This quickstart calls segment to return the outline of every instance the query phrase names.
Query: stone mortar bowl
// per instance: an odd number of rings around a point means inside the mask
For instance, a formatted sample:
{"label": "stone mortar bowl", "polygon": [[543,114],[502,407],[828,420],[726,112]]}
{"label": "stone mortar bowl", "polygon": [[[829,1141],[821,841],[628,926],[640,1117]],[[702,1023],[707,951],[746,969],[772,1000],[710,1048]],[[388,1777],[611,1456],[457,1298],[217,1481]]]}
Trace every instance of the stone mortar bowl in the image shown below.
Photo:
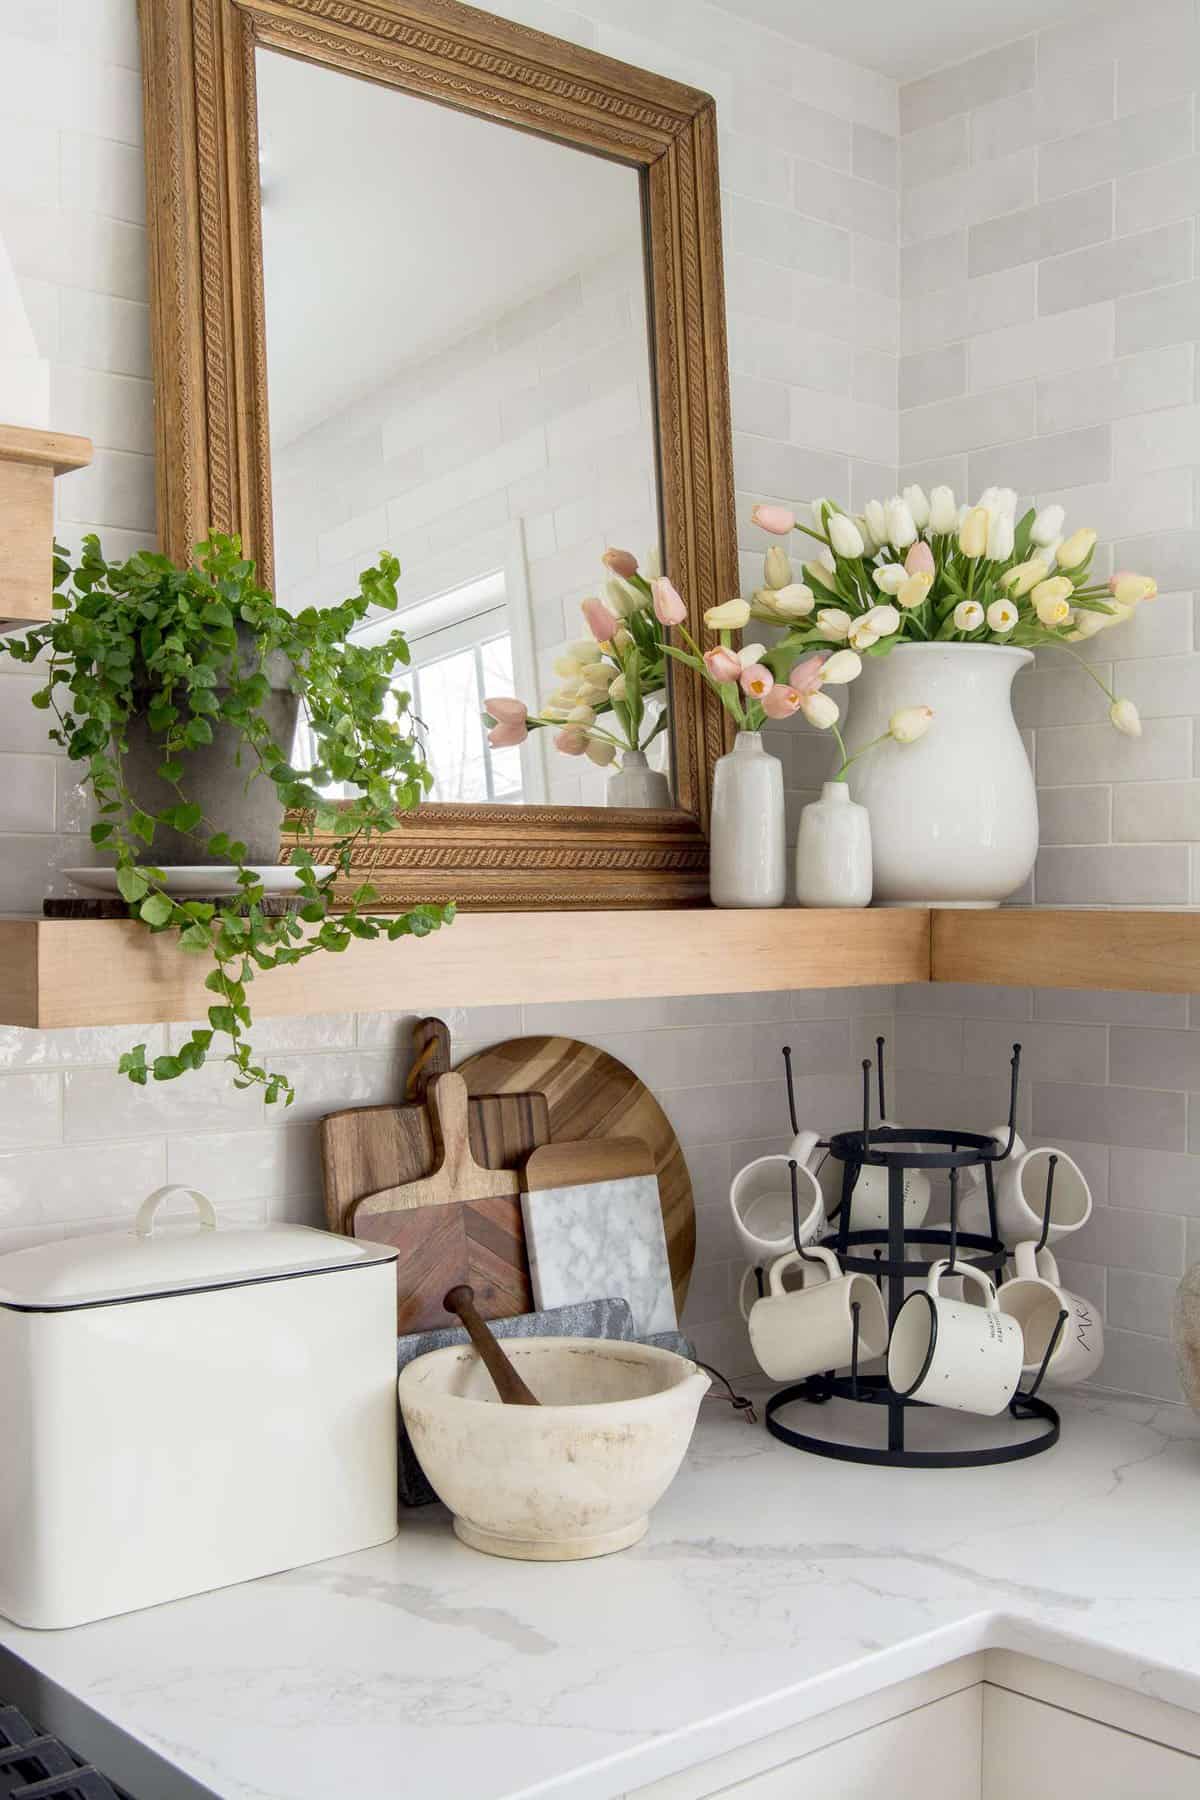
{"label": "stone mortar bowl", "polygon": [[400,1375],[398,1389],[403,1418],[420,1463],[437,1495],[453,1511],[455,1532],[464,1543],[489,1554],[534,1561],[576,1560],[628,1548],[646,1533],[649,1512],[673,1480],[690,1442],[700,1402],[711,1381],[694,1363],[671,1352],[641,1344],[581,1338],[505,1339],[504,1350],[541,1404],[536,1407],[500,1404],[488,1373],[472,1348],[454,1346],[415,1359]]}

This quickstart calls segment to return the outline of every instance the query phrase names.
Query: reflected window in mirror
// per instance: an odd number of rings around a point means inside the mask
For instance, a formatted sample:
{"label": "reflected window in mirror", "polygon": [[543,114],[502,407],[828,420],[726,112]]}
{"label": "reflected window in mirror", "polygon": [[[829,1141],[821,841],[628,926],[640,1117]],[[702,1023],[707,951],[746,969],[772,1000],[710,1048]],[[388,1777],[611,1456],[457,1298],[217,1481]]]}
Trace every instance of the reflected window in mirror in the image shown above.
{"label": "reflected window in mirror", "polygon": [[[554,703],[565,679],[555,667],[586,632],[579,604],[604,590],[603,550],[622,545],[644,558],[662,542],[641,177],[634,168],[261,47],[256,54],[268,398],[277,594],[289,609],[338,602],[384,547],[400,558],[399,612],[379,624],[381,634],[399,624],[409,637],[414,659],[406,678],[436,781],[432,801],[604,805],[610,771],[553,748],[554,731],[538,730],[523,746],[491,751],[480,714],[488,694],[516,695],[535,713]],[[671,772],[669,733],[652,744],[651,765]]]}

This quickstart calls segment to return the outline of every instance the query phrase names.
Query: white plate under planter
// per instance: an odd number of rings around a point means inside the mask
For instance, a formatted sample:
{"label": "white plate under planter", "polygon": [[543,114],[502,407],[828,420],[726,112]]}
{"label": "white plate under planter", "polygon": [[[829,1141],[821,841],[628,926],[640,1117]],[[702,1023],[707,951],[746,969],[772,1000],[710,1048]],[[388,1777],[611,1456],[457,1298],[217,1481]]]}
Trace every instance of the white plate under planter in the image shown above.
{"label": "white plate under planter", "polygon": [[[178,865],[162,868],[164,892],[177,898],[217,898],[237,895],[241,890],[238,879],[240,872],[236,866],[194,865]],[[301,890],[300,870],[292,865],[248,866],[246,870],[257,878],[267,895],[291,895]],[[78,886],[102,895],[119,898],[116,869],[103,867],[65,868],[61,873]],[[313,865],[312,874],[319,882],[332,872],[332,865]]]}

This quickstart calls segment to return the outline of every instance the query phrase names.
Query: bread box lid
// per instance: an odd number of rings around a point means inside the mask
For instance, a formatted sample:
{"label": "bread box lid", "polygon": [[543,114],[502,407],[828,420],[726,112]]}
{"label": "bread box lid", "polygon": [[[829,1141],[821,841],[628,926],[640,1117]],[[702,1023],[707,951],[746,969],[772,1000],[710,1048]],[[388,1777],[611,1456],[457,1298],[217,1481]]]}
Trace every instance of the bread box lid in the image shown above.
{"label": "bread box lid", "polygon": [[[60,1311],[331,1272],[396,1259],[396,1250],[297,1225],[219,1226],[211,1202],[194,1190],[169,1185],[152,1193],[139,1210],[132,1231],[81,1236],[0,1255],[0,1308],[22,1311]],[[198,1220],[155,1228],[154,1217],[161,1204],[173,1193],[187,1193],[197,1208]]]}

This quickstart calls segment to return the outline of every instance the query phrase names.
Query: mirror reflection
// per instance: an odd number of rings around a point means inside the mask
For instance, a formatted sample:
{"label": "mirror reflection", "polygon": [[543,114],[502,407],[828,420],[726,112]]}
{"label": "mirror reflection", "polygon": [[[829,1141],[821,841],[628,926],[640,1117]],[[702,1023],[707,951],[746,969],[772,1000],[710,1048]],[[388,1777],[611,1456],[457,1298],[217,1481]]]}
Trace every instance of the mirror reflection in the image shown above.
{"label": "mirror reflection", "polygon": [[[402,562],[399,621],[411,642],[412,666],[397,677],[422,724],[438,802],[670,805],[664,679],[644,577],[656,571],[660,527],[640,176],[636,170],[267,49],[257,53],[267,367],[277,595],[290,610],[339,601],[384,547]],[[615,646],[602,652],[585,599],[619,620]],[[631,583],[601,561],[611,547],[628,548],[641,566]],[[616,744],[646,746],[646,777]],[[398,622],[391,614],[363,632],[383,636]],[[639,671],[628,685],[620,677],[630,657]],[[484,712],[491,697],[507,701],[500,714]]]}

